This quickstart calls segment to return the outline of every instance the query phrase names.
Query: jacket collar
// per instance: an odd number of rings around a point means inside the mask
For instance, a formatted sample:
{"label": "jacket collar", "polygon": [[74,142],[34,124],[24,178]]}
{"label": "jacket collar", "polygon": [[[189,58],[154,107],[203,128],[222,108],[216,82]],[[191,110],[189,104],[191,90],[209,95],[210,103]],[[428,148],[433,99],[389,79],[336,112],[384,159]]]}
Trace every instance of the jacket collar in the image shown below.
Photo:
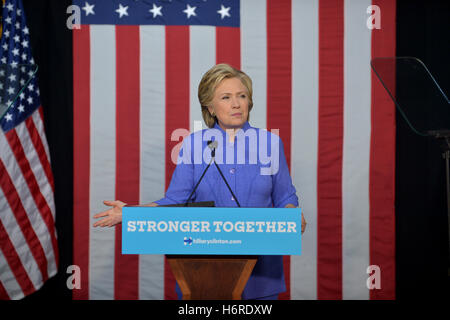
{"label": "jacket collar", "polygon": [[[252,127],[250,125],[247,120],[243,125],[242,129],[244,132],[250,128]],[[214,128],[220,130],[222,133],[226,134],[226,131],[221,128],[218,124],[218,122],[215,122],[214,127]]]}

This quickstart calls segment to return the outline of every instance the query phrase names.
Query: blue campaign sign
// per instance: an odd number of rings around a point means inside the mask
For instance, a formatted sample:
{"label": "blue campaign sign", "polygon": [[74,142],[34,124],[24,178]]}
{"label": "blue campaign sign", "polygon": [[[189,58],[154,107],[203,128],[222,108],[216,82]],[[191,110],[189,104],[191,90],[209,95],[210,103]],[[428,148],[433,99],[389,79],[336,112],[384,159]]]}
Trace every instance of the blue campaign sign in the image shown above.
{"label": "blue campaign sign", "polygon": [[122,254],[165,254],[252,255],[301,255],[301,208],[227,208],[205,207],[124,207],[122,221]]}

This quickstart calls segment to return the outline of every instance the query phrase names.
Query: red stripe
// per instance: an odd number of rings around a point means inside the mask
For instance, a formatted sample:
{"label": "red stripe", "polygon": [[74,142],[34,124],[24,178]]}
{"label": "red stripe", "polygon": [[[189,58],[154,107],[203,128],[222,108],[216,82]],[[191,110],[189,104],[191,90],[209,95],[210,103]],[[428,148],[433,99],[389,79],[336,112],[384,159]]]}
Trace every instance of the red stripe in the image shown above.
{"label": "red stripe", "polygon": [[74,129],[73,152],[74,156],[73,167],[74,194],[73,215],[73,263],[79,266],[82,271],[80,276],[81,288],[73,291],[73,299],[89,299],[89,246],[90,222],[89,201],[90,188],[89,184],[90,166],[90,27],[84,24],[81,29],[74,29],[73,34],[73,80],[74,100],[73,105]]}
{"label": "red stripe", "polygon": [[[268,0],[267,3],[267,102],[267,130],[278,129],[284,145],[286,160],[290,168],[291,150],[291,117],[292,113],[291,109],[292,103],[292,57],[291,34],[291,0]],[[287,291],[279,296],[280,299],[290,299],[290,257],[286,255],[283,259]]]}
{"label": "red stripe", "polygon": [[[15,128],[15,130],[11,130],[5,134],[5,136],[13,152],[17,162],[20,168],[25,181],[27,183],[28,187],[38,209],[42,219],[47,227],[51,241],[56,263],[58,263],[59,258],[54,219],[50,208],[46,200],[42,194],[29,162],[20,141]],[[48,278],[47,271],[47,260],[45,263],[45,272],[43,269],[43,277],[45,281]]]}
{"label": "red stripe", "polygon": [[50,184],[54,193],[54,181],[52,172],[50,162],[48,158],[42,141],[38,131],[32,117],[30,117],[24,122],[29,132],[29,135],[35,149],[39,157],[40,162]]}
{"label": "red stripe", "polygon": [[225,63],[229,64],[237,69],[240,69],[241,52],[240,43],[240,28],[230,27],[216,27],[216,64]]}
{"label": "red stripe", "polygon": [[6,290],[1,281],[0,279],[0,300],[10,300],[10,298]]}
{"label": "red stripe", "polygon": [[[139,26],[116,26],[116,33],[116,148],[116,198],[130,204],[139,204],[140,150],[140,123],[139,119],[140,113],[140,45]],[[139,255],[122,255],[121,251],[122,245],[121,227],[116,227],[114,282],[114,293],[115,299],[139,299]]]}
{"label": "red stripe", "polygon": [[48,272],[47,274],[48,262],[44,250],[32,226],[26,211],[22,204],[22,202],[10,176],[3,162],[0,159],[0,186],[4,193],[10,207],[13,213],[31,252],[39,267],[44,281],[48,280]]}
{"label": "red stripe", "polygon": [[23,265],[14,247],[7,234],[2,222],[0,220],[0,241],[2,244],[2,251],[8,264],[10,269],[14,275],[25,296],[32,293],[36,290]]}
{"label": "red stripe", "polygon": [[318,183],[317,190],[318,204],[317,223],[318,227],[317,238],[318,243],[317,262],[317,299],[342,299],[342,170],[343,126],[343,89],[344,75],[343,70],[344,38],[344,4],[342,0],[321,0],[319,4],[319,116],[318,153]]}
{"label": "red stripe", "polygon": [[[31,225],[25,210],[22,204],[18,194],[6,169],[2,160],[0,160],[0,187],[2,190],[14,215],[31,252],[41,272],[44,281],[48,279],[47,268],[47,262],[44,251]],[[13,244],[10,239],[2,222],[0,220],[0,239],[1,249],[10,268],[25,295],[27,295],[35,291],[34,286],[29,278],[26,270],[25,270]]]}
{"label": "red stripe", "polygon": [[[395,105],[372,71],[372,124],[370,171],[370,265],[379,265],[381,272],[381,290],[370,290],[370,299],[395,299],[395,164]],[[372,58],[379,57],[395,56],[396,30],[395,26],[396,12],[396,1],[386,0],[374,0],[372,4],[380,6],[382,14],[382,29],[373,29],[372,34]],[[391,78],[393,86],[395,86],[395,68]]]}
{"label": "red stripe", "polygon": [[44,119],[43,110],[42,106],[38,108],[40,117],[43,124],[44,129],[45,131],[45,124]]}
{"label": "red stripe", "polygon": [[[166,177],[165,182],[166,190],[169,185],[172,175],[176,165],[171,161],[171,153],[173,149],[179,141],[170,141],[171,134],[175,129],[182,128],[189,128],[189,116],[190,86],[189,82],[190,78],[189,74],[190,70],[189,65],[190,61],[189,50],[189,44],[190,38],[188,26],[167,26],[166,29],[166,134],[166,155],[165,159],[166,167]],[[177,299],[175,291],[175,280],[169,265],[165,260],[165,290],[164,295],[165,299]]]}

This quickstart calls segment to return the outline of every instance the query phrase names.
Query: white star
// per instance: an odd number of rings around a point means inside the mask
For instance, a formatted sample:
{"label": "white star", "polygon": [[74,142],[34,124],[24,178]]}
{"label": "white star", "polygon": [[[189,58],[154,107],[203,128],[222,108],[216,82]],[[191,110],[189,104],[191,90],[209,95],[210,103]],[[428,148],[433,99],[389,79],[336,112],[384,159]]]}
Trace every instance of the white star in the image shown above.
{"label": "white star", "polygon": [[27,58],[27,56],[24,52],[21,57],[22,57],[22,60],[26,60]]}
{"label": "white star", "polygon": [[17,21],[15,27],[16,25],[16,29],[20,29],[20,23],[18,22]]}
{"label": "white star", "polygon": [[187,8],[184,10],[182,11],[187,14],[187,15],[188,20],[191,16],[196,16],[196,15],[195,11],[196,7],[192,7],[188,4],[187,3]]}
{"label": "white star", "polygon": [[10,87],[9,87],[7,91],[8,93],[8,94],[12,95],[14,92],[14,88]]}
{"label": "white star", "polygon": [[20,37],[21,36],[17,35],[15,36],[14,37],[14,41],[16,42],[20,42]]}
{"label": "white star", "polygon": [[6,62],[6,60],[7,62],[6,57],[2,57],[4,58],[1,58],[1,62],[4,64],[8,63]]}
{"label": "white star", "polygon": [[122,4],[119,4],[119,8],[115,11],[118,12],[120,16],[119,17],[120,19],[124,15],[128,16],[127,9],[128,11],[128,6],[124,7],[123,8]]}
{"label": "white star", "polygon": [[11,62],[11,66],[14,70],[14,68],[17,68],[18,62],[14,61]]}
{"label": "white star", "polygon": [[28,48],[28,41],[24,40],[22,43],[22,45],[24,48]]}
{"label": "white star", "polygon": [[10,106],[12,103],[11,99],[10,101],[9,99],[6,103],[7,106]]}
{"label": "white star", "polygon": [[16,12],[18,16],[21,16],[21,10],[19,9],[18,8]]}
{"label": "white star", "polygon": [[29,98],[28,96],[27,102],[31,105],[33,102],[33,100],[31,96]]}
{"label": "white star", "polygon": [[6,121],[12,121],[12,115],[9,113],[8,112],[5,116]]}
{"label": "white star", "polygon": [[[3,90],[3,83],[0,83],[0,90]],[[1,95],[0,97],[0,103],[1,101]]]}
{"label": "white star", "polygon": [[0,70],[0,76],[4,76],[5,74],[5,70],[1,69]]}
{"label": "white star", "polygon": [[2,46],[5,51],[8,50],[8,44],[5,42],[3,46]]}
{"label": "white star", "polygon": [[5,21],[9,24],[13,23],[12,22],[11,17],[7,16],[9,17],[5,18]]}
{"label": "white star", "polygon": [[19,50],[16,48],[12,50],[12,52],[14,56],[18,56],[19,54]]}
{"label": "white star", "polygon": [[24,107],[21,103],[21,105],[19,105],[18,109],[21,113],[24,112]]}
{"label": "white star", "polygon": [[216,12],[219,13],[221,15],[221,19],[224,19],[224,17],[231,17],[229,12],[231,8],[231,7],[226,8],[222,5],[221,4],[221,9]]}
{"label": "white star", "polygon": [[148,11],[151,12],[153,14],[153,18],[155,18],[159,15],[162,16],[161,10],[162,8],[162,6],[159,7],[157,6],[153,3],[153,8]]}
{"label": "white star", "polygon": [[29,84],[28,89],[28,90],[33,91],[34,89],[34,85],[33,84]]}
{"label": "white star", "polygon": [[10,80],[10,82],[12,82],[16,81],[16,75],[12,74],[8,77]]}
{"label": "white star", "polygon": [[14,7],[12,3],[9,3],[7,6],[8,11],[12,11]]}
{"label": "white star", "polygon": [[28,35],[29,33],[29,29],[25,26],[23,30],[23,33]]}
{"label": "white star", "polygon": [[90,15],[89,14],[95,15],[95,13],[93,9],[95,5],[89,5],[89,3],[87,2],[85,2],[85,6],[82,8],[85,12],[86,16]]}
{"label": "white star", "polygon": [[9,30],[5,30],[3,34],[4,34],[7,39],[10,35],[10,34]]}
{"label": "white star", "polygon": [[25,95],[22,91],[19,96],[21,100],[24,100],[25,99]]}

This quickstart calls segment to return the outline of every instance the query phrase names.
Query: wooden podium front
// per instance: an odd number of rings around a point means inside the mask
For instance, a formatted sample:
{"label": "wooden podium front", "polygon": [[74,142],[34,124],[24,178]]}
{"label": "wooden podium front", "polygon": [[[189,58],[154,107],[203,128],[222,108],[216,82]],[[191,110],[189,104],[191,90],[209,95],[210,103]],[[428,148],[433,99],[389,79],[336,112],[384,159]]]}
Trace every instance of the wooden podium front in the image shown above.
{"label": "wooden podium front", "polygon": [[257,261],[257,256],[242,256],[236,255],[232,256],[210,255],[165,255],[168,261],[181,290],[183,295],[183,300],[241,300],[242,293],[254,267]]}

